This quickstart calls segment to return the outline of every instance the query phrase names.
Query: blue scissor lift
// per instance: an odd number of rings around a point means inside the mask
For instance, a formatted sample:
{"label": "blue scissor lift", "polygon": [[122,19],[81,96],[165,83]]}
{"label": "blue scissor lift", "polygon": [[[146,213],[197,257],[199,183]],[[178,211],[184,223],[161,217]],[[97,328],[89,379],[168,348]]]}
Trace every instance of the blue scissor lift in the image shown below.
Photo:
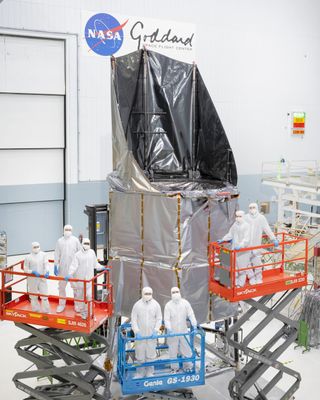
{"label": "blue scissor lift", "polygon": [[[195,386],[203,385],[205,382],[205,333],[203,329],[199,327],[195,329],[191,328],[188,333],[174,334],[164,334],[149,337],[135,338],[132,331],[130,323],[124,323],[119,327],[118,334],[118,358],[117,371],[123,394],[137,394],[149,392],[173,392],[178,389]],[[151,362],[139,363],[135,360],[135,342],[142,340],[156,340],[157,359]],[[174,359],[168,358],[168,351],[167,338],[171,337],[183,337],[190,349],[192,354],[189,358],[179,356]],[[150,366],[154,366],[154,375],[151,377],[146,377],[140,378],[136,377],[137,369]],[[171,363],[179,363],[179,371],[176,373],[171,373]],[[193,367],[184,372],[183,368],[184,363],[191,363]],[[162,398],[179,398],[170,396]],[[184,398],[194,398],[192,395]],[[195,338],[199,344],[195,345]]]}

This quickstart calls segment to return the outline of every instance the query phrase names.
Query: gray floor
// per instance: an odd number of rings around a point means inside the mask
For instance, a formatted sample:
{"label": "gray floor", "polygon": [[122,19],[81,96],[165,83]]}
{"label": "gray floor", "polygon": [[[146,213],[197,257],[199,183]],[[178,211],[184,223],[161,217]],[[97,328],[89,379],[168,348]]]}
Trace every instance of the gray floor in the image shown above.
{"label": "gray floor", "polygon": [[[1,371],[0,380],[1,399],[19,400],[27,397],[27,395],[16,389],[11,379],[15,373],[23,370],[29,367],[29,363],[18,356],[14,348],[17,341],[25,336],[24,332],[19,330],[12,322],[6,321],[0,321],[0,337],[2,346],[0,366]],[[299,389],[295,396],[295,400],[317,400],[319,397],[317,390],[319,380],[320,362],[320,349],[313,349],[309,352],[302,354],[301,349],[295,349],[292,345],[281,357],[280,361],[284,362],[289,367],[301,373],[302,381]],[[230,399],[228,396],[228,382],[233,375],[233,371],[208,379],[205,386],[194,389],[194,392],[198,399],[225,400]],[[253,345],[257,347],[263,345],[267,337],[261,335]],[[119,399],[121,395],[116,383],[114,386],[113,399]],[[281,392],[277,391],[267,400],[278,400]],[[288,383],[285,378],[279,385],[279,390],[284,389]],[[258,314],[249,324],[247,329],[250,330],[250,324],[253,326],[259,319]],[[273,323],[276,329],[277,322],[273,322],[270,327],[271,332]]]}
{"label": "gray floor", "polygon": [[[228,389],[228,384],[230,380],[234,377],[234,371],[229,370],[223,373],[213,377],[206,379],[206,385],[192,388],[193,393],[197,400],[230,400]],[[137,399],[137,396],[121,396],[121,390],[118,384],[114,383],[112,387],[113,400],[119,399],[128,400],[133,400]],[[269,396],[267,400],[278,400],[284,393],[279,388],[275,388]]]}
{"label": "gray floor", "polygon": [[[201,387],[195,388],[193,391],[194,395],[199,399],[225,400],[230,400],[228,389],[228,384],[230,380],[234,377],[234,371],[229,371],[225,373],[211,378],[206,380],[206,385]],[[268,400],[278,400],[284,393],[279,388],[275,388],[268,396]]]}

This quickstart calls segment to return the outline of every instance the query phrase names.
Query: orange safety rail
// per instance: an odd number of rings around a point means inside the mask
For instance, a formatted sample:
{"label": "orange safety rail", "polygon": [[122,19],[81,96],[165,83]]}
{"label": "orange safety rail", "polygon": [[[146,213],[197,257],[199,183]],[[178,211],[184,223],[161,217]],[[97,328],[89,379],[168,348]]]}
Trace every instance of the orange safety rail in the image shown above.
{"label": "orange safety rail", "polygon": [[[48,298],[50,305],[51,313],[36,312],[32,311],[29,295],[42,296],[39,293],[35,293],[27,292],[27,278],[31,277],[35,278],[34,275],[23,272],[23,261],[19,262],[4,269],[0,270],[1,275],[0,304],[0,319],[61,329],[91,333],[104,323],[108,317],[112,316],[113,312],[113,289],[110,280],[110,275],[109,270],[104,270],[95,275],[93,279],[89,280],[69,279],[69,283],[78,282],[82,282],[84,286],[84,295],[83,299],[76,299],[77,302],[82,302],[88,304],[88,315],[86,319],[82,319],[81,315],[75,313],[74,308],[74,299],[66,296],[66,298],[48,294],[43,296]],[[104,290],[104,297],[99,300],[93,300],[87,299],[87,290],[88,285],[92,285],[92,295],[93,297],[95,287],[100,288]],[[63,312],[56,314],[56,308],[59,303],[59,299],[66,299],[66,306]],[[55,281],[54,286],[58,287],[58,282],[64,278],[51,275],[46,282]],[[12,300],[7,301],[8,293],[12,293]]]}
{"label": "orange safety rail", "polygon": [[[308,239],[299,237],[286,233],[277,233],[276,235],[279,245],[276,249],[273,243],[266,243],[259,246],[243,248],[239,250],[232,250],[227,243],[219,244],[215,241],[209,245],[209,291],[231,302],[236,302],[247,299],[283,291],[295,288],[307,286],[308,251]],[[237,287],[236,283],[237,271],[243,272],[250,270],[254,271],[258,268],[263,268],[263,274],[262,283],[251,284],[247,278],[244,286]],[[236,266],[240,254],[243,260],[243,255],[249,259],[252,252],[261,255],[261,264],[257,265],[250,265],[249,261],[246,268],[237,269]]]}

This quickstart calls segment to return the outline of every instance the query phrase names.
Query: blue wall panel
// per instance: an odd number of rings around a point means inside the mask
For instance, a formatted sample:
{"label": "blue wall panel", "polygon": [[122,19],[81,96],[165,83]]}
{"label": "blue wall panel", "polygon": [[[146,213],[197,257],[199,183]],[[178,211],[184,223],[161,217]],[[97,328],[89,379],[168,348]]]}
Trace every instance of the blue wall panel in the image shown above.
{"label": "blue wall panel", "polygon": [[49,201],[47,202],[42,202],[20,203],[0,205],[0,229],[6,231],[8,240],[8,254],[12,255],[29,253],[31,250],[31,242],[36,241],[40,243],[42,250],[47,251],[53,250],[57,239],[62,233],[61,227],[63,226],[63,201]]}
{"label": "blue wall panel", "polygon": [[64,183],[57,183],[55,184],[44,184],[22,185],[9,185],[11,186],[3,185],[0,186],[0,204],[14,203],[27,202],[39,201],[58,200],[64,200]]}

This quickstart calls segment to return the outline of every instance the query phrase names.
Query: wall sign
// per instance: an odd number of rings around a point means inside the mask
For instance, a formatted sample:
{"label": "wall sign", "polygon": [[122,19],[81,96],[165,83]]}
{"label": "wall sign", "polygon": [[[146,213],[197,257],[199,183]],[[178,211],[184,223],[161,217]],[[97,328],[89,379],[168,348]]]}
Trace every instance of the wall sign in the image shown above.
{"label": "wall sign", "polygon": [[304,112],[292,112],[292,125],[291,130],[293,135],[298,135],[303,136],[305,133],[305,125],[306,113]]}
{"label": "wall sign", "polygon": [[177,22],[173,21],[161,20],[115,14],[110,14],[106,12],[95,13],[84,11],[82,14],[82,54],[88,56],[121,56],[145,47],[181,61],[191,63],[196,60],[195,53],[195,24]]}

